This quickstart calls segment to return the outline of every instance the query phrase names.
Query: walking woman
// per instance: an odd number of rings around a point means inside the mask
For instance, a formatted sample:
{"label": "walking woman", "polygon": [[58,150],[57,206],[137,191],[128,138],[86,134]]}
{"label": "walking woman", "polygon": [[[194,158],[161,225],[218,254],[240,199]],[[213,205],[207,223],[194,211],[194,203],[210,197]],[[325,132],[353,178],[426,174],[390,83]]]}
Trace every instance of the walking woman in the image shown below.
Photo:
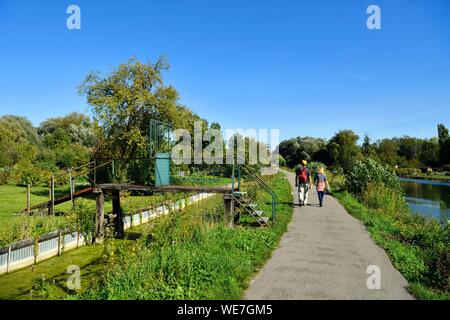
{"label": "walking woman", "polygon": [[324,172],[324,168],[320,167],[314,181],[318,195],[320,207],[324,206],[323,205],[323,202],[325,190],[330,190],[330,189],[327,178]]}

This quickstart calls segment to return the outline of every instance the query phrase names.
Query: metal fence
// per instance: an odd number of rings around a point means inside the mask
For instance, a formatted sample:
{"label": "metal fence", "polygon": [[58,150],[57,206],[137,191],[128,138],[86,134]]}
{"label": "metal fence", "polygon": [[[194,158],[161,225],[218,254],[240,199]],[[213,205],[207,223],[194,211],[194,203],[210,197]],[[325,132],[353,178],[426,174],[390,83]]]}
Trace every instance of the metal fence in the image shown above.
{"label": "metal fence", "polygon": [[[9,246],[0,249],[0,275],[33,265],[39,262],[61,254],[69,250],[85,245],[85,240],[81,233],[71,230],[62,230],[49,233],[41,236],[35,239],[30,239],[14,243]],[[124,217],[124,230],[147,222],[156,217],[167,214],[172,211],[180,210],[189,205],[212,196],[214,193],[201,193],[185,199],[178,200],[173,203],[163,205],[151,210],[147,210]]]}

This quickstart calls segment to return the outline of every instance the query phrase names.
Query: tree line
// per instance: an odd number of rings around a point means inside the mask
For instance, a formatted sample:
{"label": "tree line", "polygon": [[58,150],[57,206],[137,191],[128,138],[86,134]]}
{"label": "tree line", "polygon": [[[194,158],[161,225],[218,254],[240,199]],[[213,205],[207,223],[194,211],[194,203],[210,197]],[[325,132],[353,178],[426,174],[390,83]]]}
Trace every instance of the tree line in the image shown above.
{"label": "tree line", "polygon": [[78,113],[72,113],[64,117],[50,118],[42,122],[38,127],[34,127],[27,118],[13,115],[7,115],[0,117],[0,185],[11,181],[23,185],[36,183],[44,178],[56,173],[60,170],[79,166],[89,161],[97,140],[98,124],[86,115]]}
{"label": "tree line", "polygon": [[313,161],[321,162],[327,165],[340,168],[347,172],[351,169],[357,160],[362,160],[365,158],[372,158],[378,162],[386,164],[392,167],[401,168],[412,168],[416,169],[427,168],[432,168],[446,170],[450,170],[450,138],[448,129],[442,124],[439,124],[437,128],[437,136],[429,139],[424,139],[407,136],[381,139],[377,141],[372,141],[368,135],[365,135],[362,144],[358,145],[359,136],[351,130],[343,130],[338,132],[329,140],[320,138],[306,137],[298,137],[282,141],[279,146],[279,152],[281,157],[281,161],[290,167],[295,167],[302,159]]}

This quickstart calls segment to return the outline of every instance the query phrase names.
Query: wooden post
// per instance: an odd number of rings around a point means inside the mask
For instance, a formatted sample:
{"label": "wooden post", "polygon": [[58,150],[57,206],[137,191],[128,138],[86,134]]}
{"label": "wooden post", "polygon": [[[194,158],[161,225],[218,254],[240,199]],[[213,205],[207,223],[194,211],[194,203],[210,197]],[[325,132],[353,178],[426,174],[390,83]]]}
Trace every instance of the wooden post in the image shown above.
{"label": "wooden post", "polygon": [[54,180],[54,176],[51,177],[50,190],[50,214],[53,215],[55,214],[54,209]]}
{"label": "wooden post", "polygon": [[116,237],[119,238],[123,239],[124,237],[124,227],[123,214],[120,203],[120,191],[118,190],[113,190],[112,193],[112,197],[113,213],[115,216],[114,222],[115,228]]}
{"label": "wooden post", "polygon": [[58,231],[58,256],[60,256],[62,251],[62,231],[60,231],[62,230]]}
{"label": "wooden post", "polygon": [[12,246],[9,246],[8,249],[7,262],[6,269],[6,273],[8,273],[9,272],[10,264],[11,247]]}
{"label": "wooden post", "polygon": [[30,215],[31,215],[30,204],[31,191],[31,187],[29,183],[27,186],[27,214]]}
{"label": "wooden post", "polygon": [[96,220],[95,218],[96,227],[95,242],[101,243],[103,241],[104,233],[104,195],[101,189],[99,192],[96,192]]}
{"label": "wooden post", "polygon": [[94,160],[94,166],[93,170],[94,178],[94,185],[96,185],[96,176],[97,162],[98,161]]}
{"label": "wooden post", "polygon": [[39,253],[39,237],[35,237],[34,240],[33,255],[34,253],[34,264],[36,264],[38,259]]}
{"label": "wooden post", "polygon": [[233,203],[234,205],[233,198],[231,195],[224,195],[224,222],[229,228],[233,228],[234,226],[234,208]]}
{"label": "wooden post", "polygon": [[73,183],[71,169],[69,169],[69,181],[70,197],[73,204],[74,199],[73,196]]}

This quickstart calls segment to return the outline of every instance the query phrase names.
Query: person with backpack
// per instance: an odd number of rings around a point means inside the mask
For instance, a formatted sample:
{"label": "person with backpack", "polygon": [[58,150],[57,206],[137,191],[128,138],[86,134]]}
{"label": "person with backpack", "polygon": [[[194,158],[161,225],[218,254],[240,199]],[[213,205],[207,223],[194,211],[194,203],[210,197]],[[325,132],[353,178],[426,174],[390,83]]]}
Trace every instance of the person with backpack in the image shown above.
{"label": "person with backpack", "polygon": [[309,191],[312,185],[312,181],[310,171],[307,167],[307,162],[308,161],[304,160],[302,162],[302,166],[298,168],[296,172],[295,183],[296,187],[298,187],[299,201],[299,206],[306,205],[307,205],[308,201],[308,199]]}
{"label": "person with backpack", "polygon": [[314,181],[318,195],[320,208],[321,207],[323,206],[323,202],[325,191],[327,190],[329,191],[330,189],[327,178],[325,174],[324,169],[323,167],[320,167],[316,176],[315,177]]}

